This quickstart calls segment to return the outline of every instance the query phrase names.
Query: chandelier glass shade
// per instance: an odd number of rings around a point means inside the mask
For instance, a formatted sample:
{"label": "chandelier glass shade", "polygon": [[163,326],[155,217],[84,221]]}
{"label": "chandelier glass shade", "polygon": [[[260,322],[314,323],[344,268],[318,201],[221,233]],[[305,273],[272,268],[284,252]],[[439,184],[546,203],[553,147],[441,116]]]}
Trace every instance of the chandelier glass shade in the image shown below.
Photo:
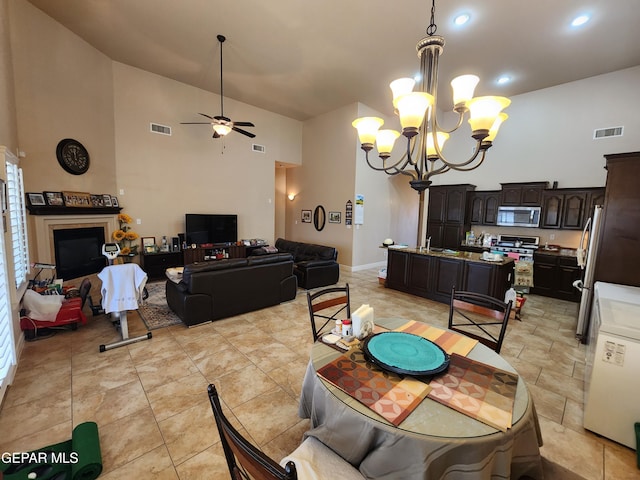
{"label": "chandelier glass shade", "polygon": [[[433,176],[452,170],[468,171],[477,168],[484,161],[487,150],[491,147],[501,125],[509,116],[501,111],[510,104],[509,98],[490,96],[473,97],[479,78],[474,75],[462,75],[451,80],[453,92],[453,110],[458,116],[457,124],[453,128],[445,129],[438,123],[437,114],[438,62],[445,43],[443,37],[435,35],[436,27],[434,18],[435,4],[433,0],[431,12],[431,23],[427,30],[427,36],[419,41],[416,48],[420,62],[421,80],[418,91],[414,91],[416,82],[411,78],[401,78],[391,82],[394,112],[398,115],[402,132],[382,128],[384,121],[377,117],[360,117],[351,124],[357,129],[360,142],[368,165],[375,170],[382,171],[390,175],[403,174],[411,177],[410,185],[418,192],[422,192],[429,187]],[[454,162],[447,159],[442,152],[445,141],[462,125],[467,112],[472,137],[476,143],[471,157]],[[406,152],[396,162],[390,159],[395,140],[401,135],[406,138]],[[381,162],[372,163],[368,155],[376,146]]]}

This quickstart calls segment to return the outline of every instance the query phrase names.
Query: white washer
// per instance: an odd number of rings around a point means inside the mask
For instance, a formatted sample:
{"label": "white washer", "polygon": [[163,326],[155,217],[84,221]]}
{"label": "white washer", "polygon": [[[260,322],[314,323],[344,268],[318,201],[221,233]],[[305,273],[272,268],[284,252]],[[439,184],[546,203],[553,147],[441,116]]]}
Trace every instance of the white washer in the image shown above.
{"label": "white washer", "polygon": [[596,282],[594,289],[594,302],[592,310],[586,359],[584,424],[585,428],[631,448],[637,449],[634,424],[640,421],[640,354],[640,288],[601,282]]}

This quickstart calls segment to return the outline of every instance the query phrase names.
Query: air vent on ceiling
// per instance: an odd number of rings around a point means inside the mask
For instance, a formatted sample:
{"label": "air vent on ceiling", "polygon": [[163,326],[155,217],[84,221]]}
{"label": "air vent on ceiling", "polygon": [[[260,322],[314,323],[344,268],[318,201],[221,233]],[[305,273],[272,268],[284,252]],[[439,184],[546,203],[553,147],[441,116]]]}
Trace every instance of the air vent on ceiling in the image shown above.
{"label": "air vent on ceiling", "polygon": [[594,130],[594,139],[598,139],[610,137],[619,137],[623,135],[623,126],[617,127],[611,127],[599,129]]}
{"label": "air vent on ceiling", "polygon": [[155,133],[172,136],[171,135],[171,127],[158,124],[154,123],[150,123],[150,132]]}
{"label": "air vent on ceiling", "polygon": [[260,153],[265,153],[266,149],[265,150],[265,146],[257,144],[252,144],[252,151]]}

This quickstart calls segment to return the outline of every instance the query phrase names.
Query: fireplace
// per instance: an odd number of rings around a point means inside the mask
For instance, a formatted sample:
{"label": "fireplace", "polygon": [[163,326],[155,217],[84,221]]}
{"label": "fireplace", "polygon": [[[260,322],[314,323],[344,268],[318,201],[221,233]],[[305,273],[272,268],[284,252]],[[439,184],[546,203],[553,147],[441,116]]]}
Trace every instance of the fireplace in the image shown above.
{"label": "fireplace", "polygon": [[[76,274],[80,277],[87,275],[80,270],[72,270],[64,271],[64,264],[70,256],[68,252],[56,252],[56,237],[62,238],[66,248],[70,246],[75,249],[70,255],[79,257],[71,261],[77,263],[85,263],[89,260],[98,257],[102,264],[95,272],[100,271],[106,263],[101,251],[102,245],[105,241],[109,241],[111,233],[118,229],[117,215],[109,214],[68,214],[66,215],[30,215],[29,219],[31,223],[30,234],[30,243],[33,248],[31,258],[32,262],[55,264],[57,277],[66,281],[74,278]],[[94,236],[92,240],[83,237],[87,236]],[[95,269],[96,265],[87,268]],[[99,249],[96,253],[96,244]],[[77,238],[80,242],[76,243]]]}
{"label": "fireplace", "polygon": [[102,246],[105,241],[104,229],[100,227],[86,227],[82,228],[60,229],[54,231],[54,246],[56,270],[59,278],[68,279],[82,277],[101,271],[106,264],[106,259],[102,254]]}

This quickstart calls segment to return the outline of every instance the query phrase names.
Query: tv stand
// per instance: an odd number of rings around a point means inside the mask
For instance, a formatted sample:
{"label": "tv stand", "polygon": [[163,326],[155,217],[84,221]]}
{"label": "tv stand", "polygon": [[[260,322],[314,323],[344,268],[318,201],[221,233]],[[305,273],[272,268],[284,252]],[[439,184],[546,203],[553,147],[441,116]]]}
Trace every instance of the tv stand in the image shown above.
{"label": "tv stand", "polygon": [[246,258],[254,249],[266,246],[267,245],[253,246],[249,246],[233,244],[212,244],[212,246],[203,247],[189,248],[183,250],[184,260],[184,266],[193,263],[228,258]]}

